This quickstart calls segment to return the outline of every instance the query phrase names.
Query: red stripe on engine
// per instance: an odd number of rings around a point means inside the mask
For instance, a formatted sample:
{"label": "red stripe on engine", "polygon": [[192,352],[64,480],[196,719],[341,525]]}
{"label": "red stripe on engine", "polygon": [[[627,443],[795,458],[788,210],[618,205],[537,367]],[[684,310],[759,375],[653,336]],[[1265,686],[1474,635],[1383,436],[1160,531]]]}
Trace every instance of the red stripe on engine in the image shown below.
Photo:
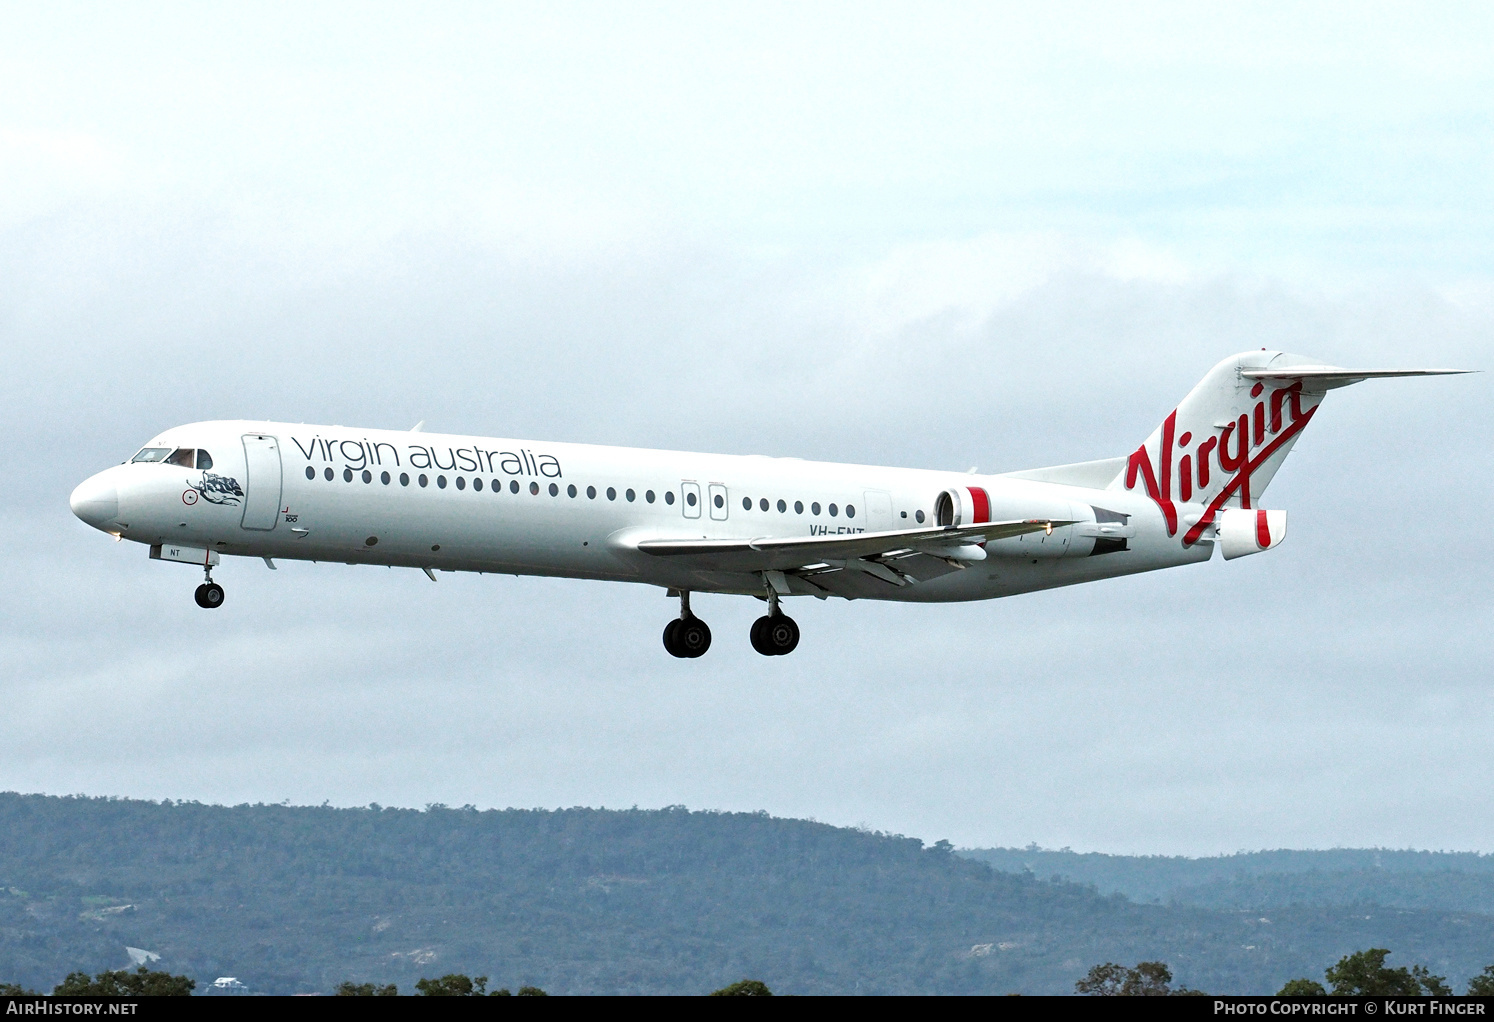
{"label": "red stripe on engine", "polygon": [[990,504],[987,492],[982,488],[971,487],[966,489],[972,500],[972,520],[970,524],[982,524],[990,521]]}
{"label": "red stripe on engine", "polygon": [[1271,541],[1267,518],[1267,512],[1264,510],[1257,510],[1256,521],[1257,543],[1263,549],[1269,548]]}

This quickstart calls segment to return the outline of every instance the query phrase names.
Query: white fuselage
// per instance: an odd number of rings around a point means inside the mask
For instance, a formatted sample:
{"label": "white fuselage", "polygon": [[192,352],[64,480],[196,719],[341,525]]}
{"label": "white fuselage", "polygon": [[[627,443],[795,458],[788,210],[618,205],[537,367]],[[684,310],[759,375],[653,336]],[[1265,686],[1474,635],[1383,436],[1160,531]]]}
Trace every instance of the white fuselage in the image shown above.
{"label": "white fuselage", "polygon": [[[980,486],[989,497],[991,520],[1051,519],[1075,524],[984,544],[985,557],[918,584],[830,594],[919,602],[985,599],[1206,560],[1215,545],[1207,540],[1186,545],[1168,533],[1156,503],[1138,491],[949,472],[491,438],[266,422],[222,421],[181,426],[158,435],[146,449],[206,451],[211,468],[139,460],[108,469],[79,486],[72,503],[79,516],[99,529],[154,547],[189,547],[229,555],[637,582],[686,591],[763,594],[764,577],[751,571],[707,569],[639,551],[640,540],[782,538],[912,529],[931,521],[941,491]],[[1123,540],[1102,540],[1101,522],[1124,519]]]}

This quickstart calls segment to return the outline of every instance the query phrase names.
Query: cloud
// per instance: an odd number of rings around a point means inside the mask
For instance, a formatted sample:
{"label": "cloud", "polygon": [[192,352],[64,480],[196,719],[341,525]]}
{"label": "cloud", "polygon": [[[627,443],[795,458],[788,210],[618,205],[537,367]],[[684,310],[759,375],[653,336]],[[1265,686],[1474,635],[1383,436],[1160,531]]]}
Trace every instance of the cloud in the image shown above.
{"label": "cloud", "polygon": [[802,815],[963,842],[1198,853],[1289,843],[1494,848],[1487,822],[1463,810],[1486,790],[1494,707],[1486,697],[1489,554],[1475,522],[1491,495],[1480,446],[1492,423],[1485,377],[1369,384],[1333,394],[1268,494],[1293,515],[1290,540],[1271,555],[966,607],[796,603],[806,639],[793,657],[764,661],[744,641],[757,601],[700,597],[717,643],[704,661],[673,662],[658,642],[672,603],[645,587],[305,565],[225,564],[226,608],[204,615],[189,600],[197,575],[91,532],[66,511],[70,487],[172,423],[241,416],[452,431],[943,468],[1008,470],[1130,451],[1219,357],[1265,345],[1344,364],[1490,366],[1488,177],[1479,161],[1488,65],[1452,23],[1374,30],[1326,13],[1291,33],[1266,16],[1221,28],[1184,17],[1173,35],[1116,16],[941,13],[714,15],[462,13],[353,18],[327,7],[287,34],[284,13],[144,20],[160,33],[103,19],[65,37],[41,14],[23,18],[0,48],[30,48],[0,96],[0,175],[28,199],[0,208],[0,392],[10,436],[0,505],[6,582],[0,602],[0,787],[208,799],[403,804],[712,806]]}

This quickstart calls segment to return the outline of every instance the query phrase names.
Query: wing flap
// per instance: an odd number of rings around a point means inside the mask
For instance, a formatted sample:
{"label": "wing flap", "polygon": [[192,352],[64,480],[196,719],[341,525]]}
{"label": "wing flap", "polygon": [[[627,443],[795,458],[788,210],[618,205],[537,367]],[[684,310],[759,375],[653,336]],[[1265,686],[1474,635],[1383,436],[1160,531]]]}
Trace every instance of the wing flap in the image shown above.
{"label": "wing flap", "polygon": [[[811,579],[817,566],[826,571],[844,568],[845,562],[863,560],[880,567],[889,563],[896,572],[898,560],[915,558],[942,563],[962,546],[1018,536],[1072,524],[1067,520],[1036,519],[985,523],[960,527],[933,527],[909,530],[802,537],[766,537],[750,539],[643,539],[630,544],[639,551],[653,556],[685,559],[691,566],[706,570],[758,572],[769,571],[801,571]],[[869,572],[883,584],[892,584],[877,570]]]}

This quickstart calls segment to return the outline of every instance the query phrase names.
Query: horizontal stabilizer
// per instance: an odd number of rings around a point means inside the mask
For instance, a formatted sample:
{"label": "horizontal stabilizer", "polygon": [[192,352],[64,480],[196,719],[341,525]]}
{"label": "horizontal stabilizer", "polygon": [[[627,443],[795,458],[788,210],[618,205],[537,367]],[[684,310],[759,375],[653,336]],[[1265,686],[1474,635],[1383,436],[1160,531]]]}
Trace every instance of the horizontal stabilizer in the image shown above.
{"label": "horizontal stabilizer", "polygon": [[1239,373],[1244,379],[1286,381],[1300,380],[1307,384],[1317,384],[1311,389],[1320,390],[1333,389],[1372,379],[1465,374],[1473,371],[1444,369],[1348,369],[1332,366],[1299,366],[1275,368],[1243,369]]}

